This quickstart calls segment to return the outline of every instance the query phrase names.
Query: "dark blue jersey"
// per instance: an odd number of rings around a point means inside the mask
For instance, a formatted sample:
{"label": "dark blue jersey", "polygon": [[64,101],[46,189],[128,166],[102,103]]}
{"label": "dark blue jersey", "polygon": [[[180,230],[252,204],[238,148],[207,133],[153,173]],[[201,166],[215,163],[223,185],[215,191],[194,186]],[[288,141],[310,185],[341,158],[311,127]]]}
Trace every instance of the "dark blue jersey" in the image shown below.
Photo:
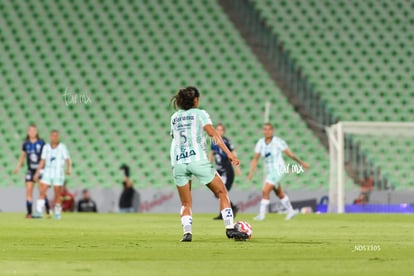
{"label": "dark blue jersey", "polygon": [[[217,171],[232,169],[232,165],[226,154],[217,144],[213,143],[212,142],[211,149],[212,151],[215,159],[216,167]],[[225,144],[229,149],[231,151],[235,150],[234,149],[234,148],[230,141],[226,137],[222,137]]]}
{"label": "dark blue jersey", "polygon": [[39,139],[40,140],[36,140],[33,144],[30,140],[26,140],[23,144],[22,146],[22,150],[26,153],[28,169],[31,170],[36,170],[39,164],[41,157],[42,150],[45,143],[43,140]]}

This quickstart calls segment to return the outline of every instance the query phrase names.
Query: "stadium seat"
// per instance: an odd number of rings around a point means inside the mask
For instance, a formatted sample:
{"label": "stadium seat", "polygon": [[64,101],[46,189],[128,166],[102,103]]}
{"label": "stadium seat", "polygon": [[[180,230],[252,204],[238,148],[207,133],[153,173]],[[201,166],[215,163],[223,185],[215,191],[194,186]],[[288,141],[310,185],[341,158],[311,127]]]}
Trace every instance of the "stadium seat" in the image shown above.
{"label": "stadium seat", "polygon": [[[179,88],[186,85],[197,85],[202,92],[201,106],[209,111],[214,122],[223,122],[227,128],[227,136],[232,140],[241,159],[243,173],[247,172],[256,141],[262,136],[263,110],[266,100],[271,103],[271,122],[296,154],[312,165],[311,173],[285,176],[284,183],[290,189],[327,189],[329,166],[326,150],[290,105],[280,90],[269,77],[216,1],[116,1],[76,1],[29,0],[2,2],[0,10],[4,23],[0,31],[0,48],[4,54],[0,62],[0,71],[5,78],[3,94],[0,103],[9,121],[1,126],[7,150],[2,156],[1,185],[21,185],[22,177],[9,174],[17,161],[20,146],[29,122],[36,122],[42,137],[47,140],[51,129],[56,128],[62,130],[62,141],[67,145],[73,159],[74,169],[68,184],[78,187],[112,187],[120,184],[123,176],[119,168],[124,162],[131,166],[133,179],[137,188],[153,187],[160,188],[173,187],[169,157],[169,120],[173,110],[168,101]],[[306,49],[307,41],[303,41],[294,28],[299,23],[304,33],[317,26],[303,21],[302,12],[320,4],[316,2],[299,1],[297,6],[289,1],[281,1],[270,8],[277,13],[276,21],[289,28],[289,32],[281,33],[285,39],[294,38],[297,44]],[[77,96],[76,103],[66,105],[64,98],[65,91]],[[239,177],[237,187],[249,189],[252,184]],[[258,8],[273,5],[273,1],[255,1]],[[80,97],[87,93],[93,101],[87,104],[80,102]],[[254,184],[260,189],[262,181],[259,170]],[[317,60],[307,68],[308,73],[315,66],[323,67]],[[329,51],[322,51],[328,61],[330,57]],[[335,97],[326,97],[327,102],[335,101]],[[265,18],[273,14],[268,12],[261,15]],[[177,14],[187,14],[184,20]],[[413,80],[406,76],[408,84]]]}
{"label": "stadium seat", "polygon": [[[414,13],[409,12],[414,5],[412,1],[349,1],[345,0],[335,1],[311,1],[303,0],[293,1],[279,0],[273,1],[251,0],[252,6],[269,27],[304,74],[315,87],[323,102],[325,102],[336,118],[345,121],[395,121],[410,122],[414,121],[414,95],[410,94],[414,72],[412,57],[412,51],[408,45],[412,45],[413,41],[412,29],[414,22]],[[363,137],[358,140],[361,147],[381,170],[383,174],[391,176],[396,187],[414,187],[414,177],[407,179],[402,171],[393,167],[394,162],[387,163],[377,150],[389,147],[399,147],[401,144],[390,144],[394,139],[383,139],[379,147],[372,147],[372,137]],[[400,156],[401,163],[410,162],[412,156],[410,151],[401,151]]]}

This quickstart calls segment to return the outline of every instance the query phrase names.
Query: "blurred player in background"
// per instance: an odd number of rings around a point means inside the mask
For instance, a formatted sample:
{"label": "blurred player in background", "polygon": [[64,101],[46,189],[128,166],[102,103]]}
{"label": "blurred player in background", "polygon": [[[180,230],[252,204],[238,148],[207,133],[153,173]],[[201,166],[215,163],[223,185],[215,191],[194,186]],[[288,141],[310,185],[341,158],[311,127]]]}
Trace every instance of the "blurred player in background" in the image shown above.
{"label": "blurred player in background", "polygon": [[[26,157],[28,169],[26,173],[25,179],[26,185],[26,205],[27,211],[26,218],[32,218],[33,192],[33,188],[36,181],[34,179],[34,175],[39,164],[42,150],[44,146],[45,142],[39,138],[37,127],[32,123],[28,128],[26,137],[22,146],[22,150],[16,169],[14,170],[14,174],[18,173],[24,162]],[[49,214],[49,203],[46,197],[45,199],[45,205],[47,214]]]}
{"label": "blurred player in background", "polygon": [[219,200],[220,208],[226,230],[227,237],[237,240],[248,239],[247,234],[240,232],[235,228],[233,218],[233,213],[227,191],[223,182],[209,160],[206,150],[206,138],[203,132],[206,132],[213,140],[226,154],[229,160],[235,165],[239,165],[239,161],[235,155],[227,148],[221,137],[212,126],[212,122],[207,112],[198,108],[200,96],[199,91],[194,87],[188,87],[180,90],[172,100],[176,111],[171,118],[171,134],[173,139],[171,145],[171,159],[174,181],[178,191],[182,206],[180,212],[184,235],[181,242],[192,242],[192,210],[191,179],[193,175],[195,176],[212,191]]}
{"label": "blurred player in background", "polygon": [[374,176],[372,171],[370,175],[369,173],[365,171],[363,175],[364,177],[360,181],[360,192],[359,197],[355,199],[353,203],[356,204],[365,204],[369,203],[369,198],[372,191],[374,187]]}
{"label": "blurred player in background", "polygon": [[124,173],[124,179],[122,182],[123,187],[119,200],[119,212],[122,213],[130,213],[137,212],[139,209],[139,195],[137,191],[135,189],[132,182],[130,172],[130,167],[127,165],[123,164],[120,168]]}
{"label": "blurred player in background", "polygon": [[49,186],[53,185],[55,197],[55,211],[54,215],[55,219],[60,219],[62,210],[61,201],[62,187],[64,183],[64,168],[66,164],[66,174],[71,175],[71,162],[68,150],[64,144],[59,142],[59,132],[56,130],[52,130],[50,137],[50,145],[49,143],[44,146],[41,156],[41,160],[35,175],[35,179],[39,178],[40,170],[44,168],[43,176],[40,182],[40,197],[37,202],[37,215],[42,218],[42,216],[47,190]]}
{"label": "blurred player in background", "polygon": [[[225,184],[227,191],[230,191],[234,181],[235,171],[237,176],[241,174],[239,166],[235,166],[234,170],[231,162],[228,158],[225,152],[215,143],[211,143],[211,149],[209,159],[211,163],[215,162],[216,169],[222,180]],[[216,131],[222,138],[224,143],[231,152],[232,152],[236,158],[237,156],[233,146],[228,138],[225,137],[225,126],[221,123],[216,124]],[[234,217],[236,217],[238,210],[237,206],[230,202]],[[213,218],[216,220],[222,220],[221,212],[217,217]]]}
{"label": "blurred player in background", "polygon": [[262,199],[260,205],[260,210],[258,216],[255,217],[256,220],[264,220],[269,203],[270,193],[273,189],[278,197],[279,197],[282,204],[288,212],[285,219],[289,220],[295,216],[299,211],[293,209],[287,195],[283,191],[280,182],[286,170],[286,169],[282,154],[283,153],[295,161],[305,169],[309,169],[309,165],[298,158],[290,151],[285,141],[280,138],[273,135],[273,126],[269,123],[265,123],[263,129],[264,138],[261,138],[257,143],[255,147],[255,151],[248,177],[249,180],[251,180],[258,161],[260,157],[263,157],[265,161],[266,175],[265,183],[262,192]]}
{"label": "blurred player in background", "polygon": [[82,194],[82,199],[78,202],[77,209],[78,212],[92,212],[96,213],[98,212],[96,203],[95,202],[91,197],[88,189],[83,189]]}
{"label": "blurred player in background", "polygon": [[67,185],[67,181],[65,180],[62,188],[61,199],[61,203],[62,211],[65,212],[73,212],[75,209],[75,196],[68,190]]}

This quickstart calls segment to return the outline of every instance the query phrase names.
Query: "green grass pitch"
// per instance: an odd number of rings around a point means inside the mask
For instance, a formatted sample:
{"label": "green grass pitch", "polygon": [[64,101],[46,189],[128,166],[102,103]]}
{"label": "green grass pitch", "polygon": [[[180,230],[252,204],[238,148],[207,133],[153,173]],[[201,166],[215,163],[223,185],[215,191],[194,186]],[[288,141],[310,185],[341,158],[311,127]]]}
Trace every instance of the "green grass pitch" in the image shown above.
{"label": "green grass pitch", "polygon": [[11,214],[1,213],[0,218],[0,275],[187,275],[387,275],[414,275],[414,221],[412,215],[300,215],[292,221],[285,222],[283,216],[272,214],[264,221],[254,222],[251,215],[242,214],[236,218],[252,223],[253,231],[253,238],[246,242],[236,242],[226,239],[222,222],[212,220],[213,214],[193,214],[193,243],[179,243],[182,233],[178,215],[167,214],[64,214],[60,222],[52,219],[34,220],[24,219],[22,214]]}

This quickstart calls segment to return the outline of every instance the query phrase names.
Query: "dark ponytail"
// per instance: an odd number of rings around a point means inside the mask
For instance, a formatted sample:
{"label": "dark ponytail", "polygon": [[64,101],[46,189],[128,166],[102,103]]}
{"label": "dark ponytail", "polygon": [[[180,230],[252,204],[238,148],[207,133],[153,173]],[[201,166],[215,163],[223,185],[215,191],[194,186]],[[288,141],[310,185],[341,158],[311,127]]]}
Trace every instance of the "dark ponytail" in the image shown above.
{"label": "dark ponytail", "polygon": [[198,89],[190,86],[179,90],[177,94],[171,99],[171,101],[175,109],[181,109],[186,110],[190,109],[194,107],[194,100],[195,98],[199,98],[200,95]]}

